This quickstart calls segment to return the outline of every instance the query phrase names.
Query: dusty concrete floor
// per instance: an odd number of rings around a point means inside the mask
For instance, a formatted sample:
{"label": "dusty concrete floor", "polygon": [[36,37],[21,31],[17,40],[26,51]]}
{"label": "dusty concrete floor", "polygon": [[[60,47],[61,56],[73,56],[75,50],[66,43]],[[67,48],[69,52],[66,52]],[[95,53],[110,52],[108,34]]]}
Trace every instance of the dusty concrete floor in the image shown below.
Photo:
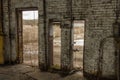
{"label": "dusty concrete floor", "polygon": [[6,66],[0,66],[0,80],[83,80],[83,76],[82,72],[77,72],[73,74],[65,76],[61,76],[60,74],[56,73],[45,72],[41,72],[37,67],[31,67],[26,65],[20,64],[21,65]]}

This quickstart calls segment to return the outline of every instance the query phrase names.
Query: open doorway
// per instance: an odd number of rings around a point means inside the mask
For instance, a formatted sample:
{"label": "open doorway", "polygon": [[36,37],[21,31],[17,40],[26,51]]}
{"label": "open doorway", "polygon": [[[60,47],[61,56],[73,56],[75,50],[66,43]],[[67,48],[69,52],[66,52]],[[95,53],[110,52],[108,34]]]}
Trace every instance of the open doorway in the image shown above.
{"label": "open doorway", "polygon": [[83,20],[77,20],[73,21],[73,34],[74,38],[73,42],[74,40],[73,53],[73,65],[74,69],[81,70],[83,70],[83,52],[84,48],[83,50],[84,46],[84,35],[85,21]]}
{"label": "open doorway", "polygon": [[61,33],[60,22],[52,22],[50,30],[50,51],[52,55],[51,54],[51,58],[52,62],[51,61],[52,64],[52,66],[51,64],[52,68],[56,69],[60,69],[61,61]]}
{"label": "open doorway", "polygon": [[33,10],[29,11],[22,11],[22,37],[23,45],[22,43],[23,49],[23,64],[29,65],[32,66],[38,66],[38,11],[36,10],[31,11]]}

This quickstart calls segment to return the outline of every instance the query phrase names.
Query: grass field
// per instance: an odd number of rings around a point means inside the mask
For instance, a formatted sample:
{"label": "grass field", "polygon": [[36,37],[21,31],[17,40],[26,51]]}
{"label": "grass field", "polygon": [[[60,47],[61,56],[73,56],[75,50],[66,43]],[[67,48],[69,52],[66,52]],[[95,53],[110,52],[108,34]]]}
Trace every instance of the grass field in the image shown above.
{"label": "grass field", "polygon": [[[24,55],[23,53],[24,64],[30,65],[33,66],[38,66],[38,26],[28,25],[24,25],[23,30],[23,51]],[[74,68],[81,69],[83,69],[83,39],[80,38],[83,38],[83,28],[80,32],[79,29],[81,28],[76,27],[76,32],[74,36],[75,36],[74,39],[74,40],[76,43],[73,48],[73,64]],[[53,33],[54,35],[54,39],[53,50],[54,48],[53,53],[53,61],[54,65],[60,66],[61,64],[61,43],[60,39],[61,39],[60,37],[61,33],[59,32],[60,30],[58,27],[53,30],[57,30]],[[82,35],[79,35],[80,34]],[[57,37],[59,38],[56,38]],[[82,42],[79,42],[80,41]]]}

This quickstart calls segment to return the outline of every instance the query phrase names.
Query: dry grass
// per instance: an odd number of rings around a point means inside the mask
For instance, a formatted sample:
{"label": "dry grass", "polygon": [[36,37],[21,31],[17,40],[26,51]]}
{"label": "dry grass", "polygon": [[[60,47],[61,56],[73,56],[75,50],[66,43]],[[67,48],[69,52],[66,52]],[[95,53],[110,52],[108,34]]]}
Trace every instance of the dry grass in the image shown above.
{"label": "dry grass", "polygon": [[[23,43],[24,49],[23,48],[24,52],[23,50],[24,56],[24,64],[35,66],[38,66],[38,26],[26,25],[24,25],[23,30]],[[61,28],[57,27],[53,30],[56,30],[53,32],[54,40],[56,41],[60,41],[59,42],[56,46],[56,44],[54,41],[53,52],[53,62],[55,66],[60,66],[61,64],[61,57],[60,59],[61,55],[61,47],[60,43],[61,45],[60,38],[61,34],[60,29]],[[74,46],[73,56],[73,60],[74,68],[78,68],[82,69],[83,67],[83,46]],[[79,39],[84,37],[83,34],[84,36],[83,31],[83,29],[76,27],[75,30],[74,38],[75,40],[79,38]],[[79,35],[80,34],[82,35]]]}

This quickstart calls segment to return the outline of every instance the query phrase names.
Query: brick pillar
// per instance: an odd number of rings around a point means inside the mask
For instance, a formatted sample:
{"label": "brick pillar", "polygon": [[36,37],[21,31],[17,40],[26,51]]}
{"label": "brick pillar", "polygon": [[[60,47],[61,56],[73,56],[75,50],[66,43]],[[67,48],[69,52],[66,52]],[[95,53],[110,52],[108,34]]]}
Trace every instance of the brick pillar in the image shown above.
{"label": "brick pillar", "polygon": [[[17,43],[18,45],[17,40],[17,26],[16,28],[17,24],[17,21],[16,16],[17,18],[16,13],[15,7],[13,7],[14,5],[10,3],[9,2],[10,6],[9,4],[10,12],[9,10],[10,18],[10,43],[11,49],[10,47],[11,53],[11,61],[12,63],[16,63],[17,61],[18,54],[17,51]],[[9,1],[10,1],[11,0],[9,0]]]}
{"label": "brick pillar", "polygon": [[5,44],[4,49],[4,53],[5,63],[6,63],[10,62],[11,58],[10,60],[10,44],[9,31],[9,14],[8,1],[10,0],[3,0],[3,32],[5,37],[4,38],[4,46]]}
{"label": "brick pillar", "polygon": [[39,19],[38,24],[39,24],[38,28],[38,32],[39,36],[38,35],[39,43],[39,66],[42,71],[46,71],[48,69],[47,62],[47,53],[46,48],[47,50],[46,43],[46,23],[45,19],[46,21],[45,9],[45,5],[44,1],[42,2],[43,1],[39,1],[39,8],[38,6],[39,14]]}
{"label": "brick pillar", "polygon": [[72,51],[71,46],[71,39],[72,41],[71,36],[71,21],[70,20],[66,20],[66,22],[65,20],[62,28],[61,31],[62,37],[61,42],[62,46],[61,44],[62,48],[61,46],[62,49],[61,54],[61,69],[64,71],[68,71],[69,72],[72,68],[73,64],[72,66],[72,59],[73,55],[72,57],[72,53],[71,49]]}

